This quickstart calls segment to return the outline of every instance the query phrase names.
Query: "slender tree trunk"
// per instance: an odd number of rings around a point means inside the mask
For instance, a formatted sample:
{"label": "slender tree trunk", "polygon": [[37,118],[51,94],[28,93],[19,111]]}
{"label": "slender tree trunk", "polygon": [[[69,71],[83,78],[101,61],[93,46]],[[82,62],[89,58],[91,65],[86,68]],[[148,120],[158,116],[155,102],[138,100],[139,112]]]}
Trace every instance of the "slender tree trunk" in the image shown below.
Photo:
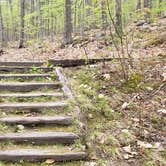
{"label": "slender tree trunk", "polygon": [[12,0],[8,0],[9,4],[10,11],[11,19],[12,27],[11,36],[11,40],[15,40],[15,30],[16,32],[15,28],[13,15],[13,11]]}
{"label": "slender tree trunk", "polygon": [[77,30],[77,3],[75,3],[74,8],[74,18],[73,29],[73,33],[76,34]]}
{"label": "slender tree trunk", "polygon": [[5,41],[4,30],[3,21],[2,12],[1,3],[0,5],[0,37],[1,47],[4,47],[5,45]]}
{"label": "slender tree trunk", "polygon": [[72,43],[72,30],[71,15],[71,0],[65,0],[65,16],[64,31],[64,39],[63,43],[65,44],[69,44]]}
{"label": "slender tree trunk", "polygon": [[[34,0],[31,0],[30,3],[31,3],[30,12],[33,13],[34,13],[35,9],[35,5]],[[32,16],[31,19],[31,23],[34,27],[34,16]]]}
{"label": "slender tree trunk", "polygon": [[122,32],[122,13],[121,4],[121,0],[116,0],[116,8],[115,6],[116,10],[116,27],[119,33],[121,34]]}
{"label": "slender tree trunk", "polygon": [[82,1],[81,8],[79,12],[80,16],[79,14],[79,24],[80,30],[80,34],[83,38],[84,34],[85,24],[84,26],[85,22],[84,24],[85,20],[84,21],[85,16],[84,13],[85,15],[84,11],[84,7],[85,7],[84,1]]}
{"label": "slender tree trunk", "polygon": [[20,0],[20,8],[21,6],[20,13],[20,20],[21,18],[20,25],[20,37],[19,48],[23,48],[24,46],[24,36],[25,38],[24,30],[24,23],[25,9],[25,0]]}
{"label": "slender tree trunk", "polygon": [[149,13],[150,5],[150,0],[144,0],[144,8],[148,10],[145,10],[145,18],[146,20],[150,18],[150,11]]}
{"label": "slender tree trunk", "polygon": [[106,8],[106,4],[105,0],[102,0],[101,3],[101,8],[102,22],[102,30],[106,30],[107,26],[107,17]]}
{"label": "slender tree trunk", "polygon": [[136,9],[138,10],[141,9],[141,0],[137,0],[137,5]]}
{"label": "slender tree trunk", "polygon": [[40,12],[41,8],[41,4],[40,0],[37,0],[37,13],[38,17],[37,15],[38,29],[38,33],[37,37],[40,38],[42,34],[41,25],[41,10]]}

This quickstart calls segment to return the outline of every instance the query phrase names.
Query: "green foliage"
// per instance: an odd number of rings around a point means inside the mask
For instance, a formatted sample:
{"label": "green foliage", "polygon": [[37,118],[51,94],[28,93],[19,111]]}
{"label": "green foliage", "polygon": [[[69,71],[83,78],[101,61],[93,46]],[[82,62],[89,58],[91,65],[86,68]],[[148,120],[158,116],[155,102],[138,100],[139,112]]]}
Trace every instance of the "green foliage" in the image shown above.
{"label": "green foliage", "polygon": [[135,91],[141,89],[140,84],[144,79],[144,76],[142,74],[138,73],[134,73],[130,74],[130,75],[128,79],[124,84],[125,90],[126,92],[130,92]]}

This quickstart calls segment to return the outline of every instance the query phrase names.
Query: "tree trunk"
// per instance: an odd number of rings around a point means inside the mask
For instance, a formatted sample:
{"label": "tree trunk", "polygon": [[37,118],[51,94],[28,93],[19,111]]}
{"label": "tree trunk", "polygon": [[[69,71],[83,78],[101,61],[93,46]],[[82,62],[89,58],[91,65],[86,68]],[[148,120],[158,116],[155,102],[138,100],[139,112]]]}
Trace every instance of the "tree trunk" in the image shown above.
{"label": "tree trunk", "polygon": [[121,35],[122,31],[122,17],[121,14],[122,16],[121,12],[122,14],[121,6],[121,0],[116,0],[116,25],[115,29],[116,27],[118,31]]}
{"label": "tree trunk", "polygon": [[101,8],[102,22],[102,30],[106,30],[107,26],[107,17],[106,8],[106,4],[105,0],[102,0],[101,3]]}
{"label": "tree trunk", "polygon": [[141,0],[137,0],[137,5],[136,9],[138,10],[141,9]]}
{"label": "tree trunk", "polygon": [[149,19],[150,17],[150,10],[149,12],[150,6],[150,0],[144,0],[144,8],[148,10],[145,10],[145,20]]}
{"label": "tree trunk", "polygon": [[41,8],[41,4],[40,0],[37,0],[37,13],[38,17],[37,15],[38,28],[38,32],[37,37],[40,38],[42,34],[41,25],[41,10],[40,12]]}
{"label": "tree trunk", "polygon": [[[31,13],[34,13],[35,9],[35,5],[34,0],[31,0],[30,3],[31,3],[30,10]],[[31,24],[34,25],[34,16],[32,16],[31,19]]]}
{"label": "tree trunk", "polygon": [[71,0],[65,0],[65,16],[64,31],[64,39],[63,43],[65,44],[69,44],[72,43],[72,30],[71,15]]}
{"label": "tree trunk", "polygon": [[4,31],[3,21],[2,12],[1,3],[0,5],[0,37],[1,47],[4,47],[5,46],[5,42]]}
{"label": "tree trunk", "polygon": [[21,18],[20,25],[20,37],[19,48],[23,48],[24,46],[24,36],[25,38],[24,29],[24,23],[25,9],[25,0],[20,0],[20,9],[21,7],[20,12],[20,20]]}

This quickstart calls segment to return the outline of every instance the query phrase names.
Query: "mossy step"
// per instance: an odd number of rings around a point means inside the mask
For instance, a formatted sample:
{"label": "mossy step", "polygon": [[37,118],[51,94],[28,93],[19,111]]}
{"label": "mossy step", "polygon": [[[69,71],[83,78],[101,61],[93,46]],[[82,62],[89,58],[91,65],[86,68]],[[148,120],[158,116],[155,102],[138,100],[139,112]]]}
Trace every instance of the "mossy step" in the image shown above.
{"label": "mossy step", "polygon": [[17,61],[19,62],[14,61],[16,62],[12,61],[13,62],[9,61],[11,62],[0,62],[0,66],[41,66],[45,63],[44,62],[34,61],[30,62],[32,61],[21,62]]}
{"label": "mossy step", "polygon": [[36,92],[38,93],[14,93],[0,94],[0,97],[3,98],[8,98],[12,97],[17,98],[27,98],[42,97],[64,97],[66,96],[62,93],[46,93],[48,92],[44,93]]}
{"label": "mossy step", "polygon": [[64,108],[68,106],[67,102],[65,101],[58,101],[56,102],[47,102],[31,103],[0,103],[0,109],[6,110],[9,109],[17,109],[22,110],[26,109],[27,111],[27,109],[32,110],[47,109],[50,108],[48,109],[53,109]]}
{"label": "mossy step", "polygon": [[10,161],[15,162],[23,160],[26,161],[42,161],[48,159],[52,159],[56,161],[62,162],[63,161],[73,161],[82,160],[86,159],[87,155],[85,152],[69,152],[59,153],[53,150],[54,149],[47,150],[29,149],[19,149],[15,150],[10,150],[0,151],[0,160],[6,161]]}
{"label": "mossy step", "polygon": [[30,71],[34,69],[36,70],[34,71],[38,71],[47,72],[53,71],[54,68],[46,67],[37,67],[33,68],[35,67],[25,66],[0,66],[0,71],[3,72],[17,72],[15,71],[20,72],[22,72],[20,73]]}
{"label": "mossy step", "polygon": [[27,79],[42,78],[46,78],[50,77],[50,74],[0,74],[0,79],[10,79],[11,78],[16,79],[20,78],[21,79]]}
{"label": "mossy step", "polygon": [[31,124],[51,124],[64,125],[68,125],[72,124],[72,117],[70,116],[38,116],[36,117],[8,117],[0,118],[0,122],[6,123],[9,124],[24,124],[22,125]]}
{"label": "mossy step", "polygon": [[51,83],[46,83],[32,82],[34,83],[30,82],[31,83],[25,82],[27,83],[21,82],[9,82],[11,83],[7,82],[9,83],[0,83],[0,91],[7,91],[22,92],[27,92],[38,89],[47,88],[54,89],[61,88],[61,83],[57,82]]}
{"label": "mossy step", "polygon": [[56,143],[65,144],[69,144],[74,143],[75,140],[79,138],[79,136],[78,135],[71,132],[24,132],[20,133],[16,133],[2,134],[0,136],[0,141],[11,141],[17,143],[27,142],[40,143],[44,143],[51,144]]}

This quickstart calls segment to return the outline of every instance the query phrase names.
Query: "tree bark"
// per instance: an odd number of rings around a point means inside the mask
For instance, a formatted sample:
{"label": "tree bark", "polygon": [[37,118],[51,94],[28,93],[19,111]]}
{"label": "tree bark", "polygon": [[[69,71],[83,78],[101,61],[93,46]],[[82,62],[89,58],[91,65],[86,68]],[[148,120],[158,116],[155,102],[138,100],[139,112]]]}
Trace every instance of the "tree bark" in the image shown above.
{"label": "tree bark", "polygon": [[24,23],[25,9],[25,0],[20,0],[20,8],[21,6],[20,13],[20,20],[21,18],[20,25],[20,37],[19,48],[23,48],[24,46],[24,39],[25,35],[24,30]]}
{"label": "tree bark", "polygon": [[67,45],[65,44],[71,44],[72,42],[72,30],[71,15],[71,0],[65,0],[65,16],[64,31],[64,39],[63,44]]}
{"label": "tree bark", "polygon": [[102,0],[101,3],[101,8],[102,22],[102,30],[106,30],[107,26],[107,17],[106,8],[106,4],[105,0]]}
{"label": "tree bark", "polygon": [[138,10],[141,9],[141,0],[137,0],[137,5],[136,9]]}
{"label": "tree bark", "polygon": [[116,8],[115,6],[116,10],[116,27],[119,33],[121,34],[122,32],[122,15],[121,4],[121,0],[116,0]]}
{"label": "tree bark", "polygon": [[145,10],[145,20],[149,19],[150,17],[150,11],[149,13],[150,5],[150,0],[144,0],[144,8],[148,10]]}
{"label": "tree bark", "polygon": [[37,13],[38,17],[37,15],[38,28],[38,32],[37,37],[40,38],[42,34],[41,27],[41,10],[40,12],[41,8],[41,4],[40,0],[37,0]]}
{"label": "tree bark", "polygon": [[0,37],[1,47],[4,47],[5,46],[5,42],[4,29],[3,23],[2,10],[1,3],[0,5]]}

